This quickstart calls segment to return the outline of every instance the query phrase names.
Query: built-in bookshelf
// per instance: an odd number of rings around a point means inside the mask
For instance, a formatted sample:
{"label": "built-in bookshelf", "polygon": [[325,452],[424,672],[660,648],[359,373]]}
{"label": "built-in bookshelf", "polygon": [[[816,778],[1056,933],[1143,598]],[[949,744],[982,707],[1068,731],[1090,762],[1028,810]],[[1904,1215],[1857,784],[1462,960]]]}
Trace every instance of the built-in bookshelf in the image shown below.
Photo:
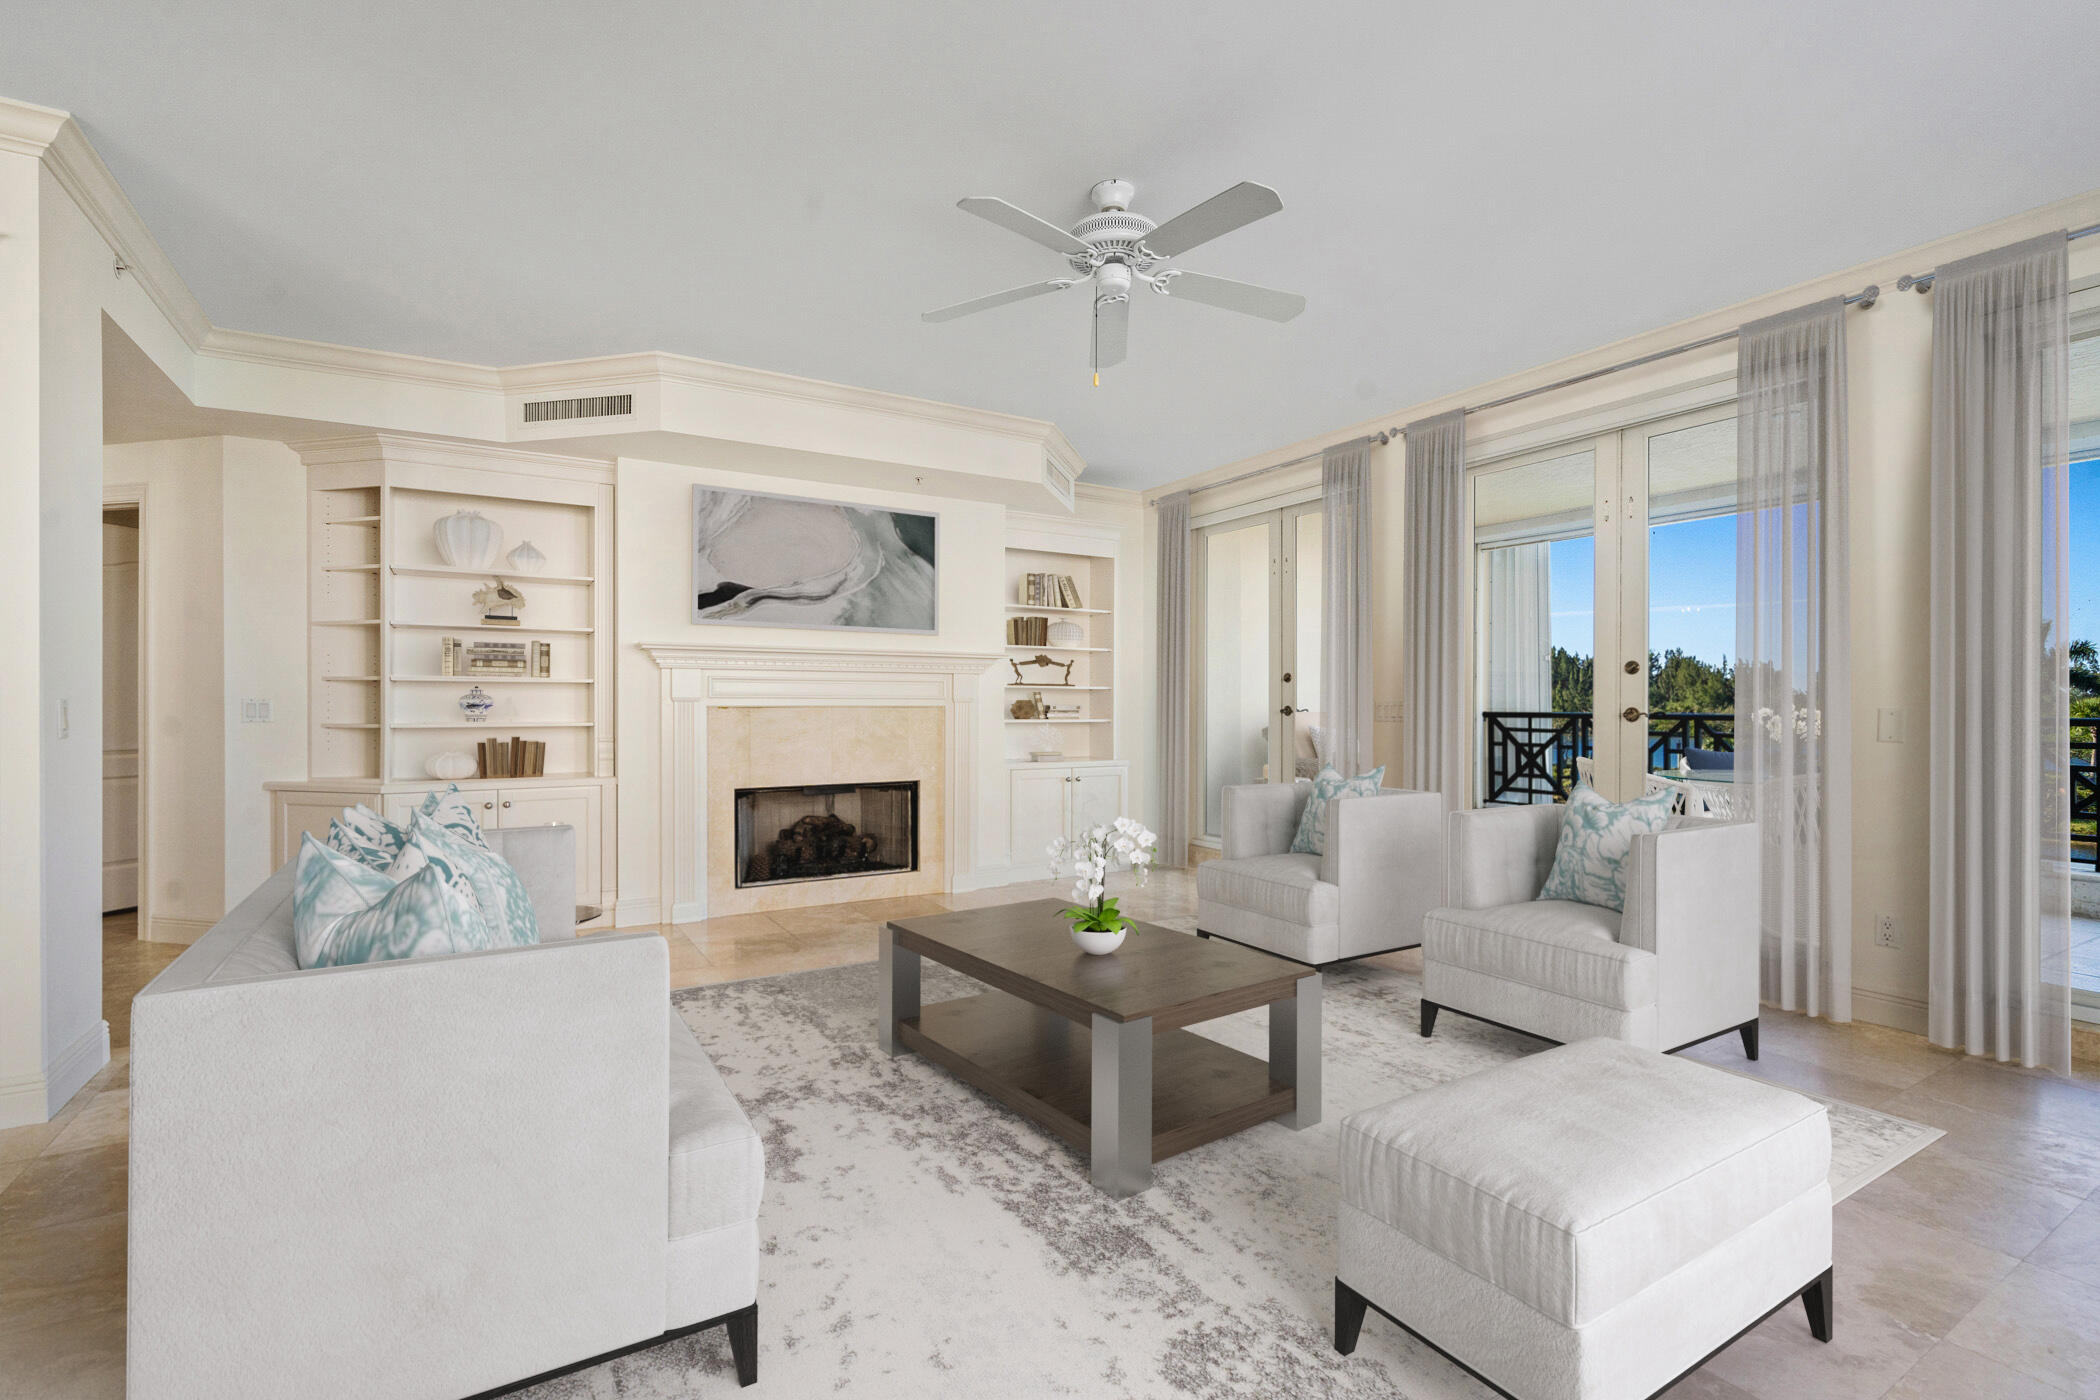
{"label": "built-in bookshelf", "polygon": [[[1074,540],[1074,549],[1048,548],[1052,542],[1032,534],[1010,536],[1005,554],[1006,669],[1002,679],[1007,761],[1024,764],[1047,741],[1070,763],[1115,758],[1115,557],[1104,544],[1098,553],[1077,552],[1084,542]],[[1015,717],[1014,703],[1032,704],[1038,701],[1058,711],[1046,717]],[[1052,666],[1030,664],[1038,657],[1048,657]]]}
{"label": "built-in bookshelf", "polygon": [[[599,580],[609,560],[610,488],[603,465],[526,454],[473,456],[381,438],[322,445],[309,454],[311,778],[423,782],[433,756],[453,750],[474,754],[482,738],[517,738],[545,746],[545,782],[610,775],[610,686],[600,684],[609,667],[610,591]],[[486,570],[446,563],[435,542],[438,521],[460,510],[476,510],[500,527],[503,540]],[[525,594],[517,626],[489,622],[472,595],[500,578]],[[447,638],[463,653],[478,647],[517,646],[529,660],[522,671],[470,671],[463,655],[447,662]],[[514,571],[507,555],[527,540],[545,557],[537,573]],[[468,719],[459,698],[478,684],[494,701],[485,720]]]}

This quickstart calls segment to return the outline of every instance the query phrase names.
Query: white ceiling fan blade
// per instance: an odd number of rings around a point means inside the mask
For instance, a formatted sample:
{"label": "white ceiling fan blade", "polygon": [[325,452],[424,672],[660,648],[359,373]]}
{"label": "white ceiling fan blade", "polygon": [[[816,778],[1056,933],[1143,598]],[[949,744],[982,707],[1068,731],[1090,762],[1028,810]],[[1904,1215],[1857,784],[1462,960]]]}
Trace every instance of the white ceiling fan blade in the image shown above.
{"label": "white ceiling fan blade", "polygon": [[1128,295],[1098,298],[1095,305],[1092,366],[1095,371],[1119,364],[1126,358],[1129,311]]}
{"label": "white ceiling fan blade", "polygon": [[1170,297],[1200,302],[1278,322],[1289,321],[1301,313],[1306,303],[1303,296],[1239,281],[1193,272],[1175,270],[1158,277]]}
{"label": "white ceiling fan blade", "polygon": [[1145,246],[1163,258],[1170,258],[1280,210],[1283,204],[1275,190],[1255,182],[1242,182],[1158,226],[1142,239]]}
{"label": "white ceiling fan blade", "polygon": [[990,222],[1019,234],[1062,254],[1087,254],[1090,250],[1088,245],[1065,230],[996,197],[972,196],[958,201],[958,207]]}
{"label": "white ceiling fan blade", "polygon": [[1075,279],[1056,279],[1013,288],[993,294],[922,313],[922,321],[930,323],[943,322],[995,307],[1055,291],[1061,291],[1075,284]]}

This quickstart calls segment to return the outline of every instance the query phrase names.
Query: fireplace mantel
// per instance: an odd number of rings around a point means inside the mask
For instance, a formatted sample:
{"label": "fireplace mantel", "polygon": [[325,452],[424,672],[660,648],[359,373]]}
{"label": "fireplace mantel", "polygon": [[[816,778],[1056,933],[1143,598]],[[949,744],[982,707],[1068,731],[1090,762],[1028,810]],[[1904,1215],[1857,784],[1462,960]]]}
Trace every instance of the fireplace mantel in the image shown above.
{"label": "fireplace mantel", "polygon": [[727,706],[939,707],[945,713],[945,778],[942,797],[948,879],[975,868],[975,798],[978,786],[980,682],[1004,654],[896,649],[707,646],[688,643],[638,643],[660,669],[663,775],[661,786],[661,908],[670,923],[707,918],[707,710]]}

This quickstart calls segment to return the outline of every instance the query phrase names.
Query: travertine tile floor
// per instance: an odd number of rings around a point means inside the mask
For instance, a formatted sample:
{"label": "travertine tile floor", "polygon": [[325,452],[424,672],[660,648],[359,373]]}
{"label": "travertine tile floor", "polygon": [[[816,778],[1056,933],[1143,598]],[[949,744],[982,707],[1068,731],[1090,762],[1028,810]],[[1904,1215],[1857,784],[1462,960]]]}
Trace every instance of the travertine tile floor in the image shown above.
{"label": "travertine tile floor", "polygon": [[[2027,1400],[2100,1394],[2100,1071],[2088,1064],[2070,1081],[1974,1061],[1931,1048],[1921,1038],[1862,1023],[1840,1026],[1767,1012],[1761,1076],[1939,1126],[1947,1136],[1836,1208],[1839,1295],[1836,1339],[1826,1347],[1812,1342],[1797,1306],[1783,1311],[1671,1392],[1681,1400],[1889,1397],[1893,1400]],[[181,949],[137,942],[128,916],[112,916],[105,930],[105,1006],[116,1048],[113,1061],[51,1124],[0,1132],[0,1394],[17,1398],[122,1396],[129,998]],[[1058,885],[1034,885],[935,898],[893,900],[709,921],[656,930],[670,945],[673,985],[686,986],[873,959],[880,921],[914,912],[1063,895]],[[1193,880],[1171,871],[1124,902],[1134,916],[1192,928]],[[1687,1053],[1742,1069],[1731,1039]],[[1404,952],[1384,960],[1417,971],[1418,955]]]}

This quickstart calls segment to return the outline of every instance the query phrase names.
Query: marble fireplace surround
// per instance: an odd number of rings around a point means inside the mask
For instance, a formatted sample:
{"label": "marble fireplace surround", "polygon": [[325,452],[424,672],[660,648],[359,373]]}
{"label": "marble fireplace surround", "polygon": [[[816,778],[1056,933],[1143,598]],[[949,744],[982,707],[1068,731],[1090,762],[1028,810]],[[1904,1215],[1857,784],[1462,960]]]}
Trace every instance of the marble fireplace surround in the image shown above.
{"label": "marble fireplace surround", "polygon": [[[739,708],[884,710],[931,709],[940,712],[939,762],[921,786],[921,876],[938,866],[940,891],[973,867],[972,837],[979,778],[979,710],[983,675],[1002,659],[1000,654],[859,649],[746,648],[642,643],[660,671],[663,774],[659,820],[662,907],[669,922],[689,922],[714,915],[787,905],[737,899],[793,889],[799,905],[869,897],[862,879],[816,882],[768,891],[737,891],[726,860],[731,833],[711,830],[716,805],[710,793],[709,714],[716,709]],[[740,723],[731,737],[741,739],[752,730]],[[927,837],[937,829],[938,850],[929,850]],[[888,726],[874,725],[869,734],[888,732]],[[805,781],[830,781],[813,773]],[[924,727],[904,723],[905,733]]]}

